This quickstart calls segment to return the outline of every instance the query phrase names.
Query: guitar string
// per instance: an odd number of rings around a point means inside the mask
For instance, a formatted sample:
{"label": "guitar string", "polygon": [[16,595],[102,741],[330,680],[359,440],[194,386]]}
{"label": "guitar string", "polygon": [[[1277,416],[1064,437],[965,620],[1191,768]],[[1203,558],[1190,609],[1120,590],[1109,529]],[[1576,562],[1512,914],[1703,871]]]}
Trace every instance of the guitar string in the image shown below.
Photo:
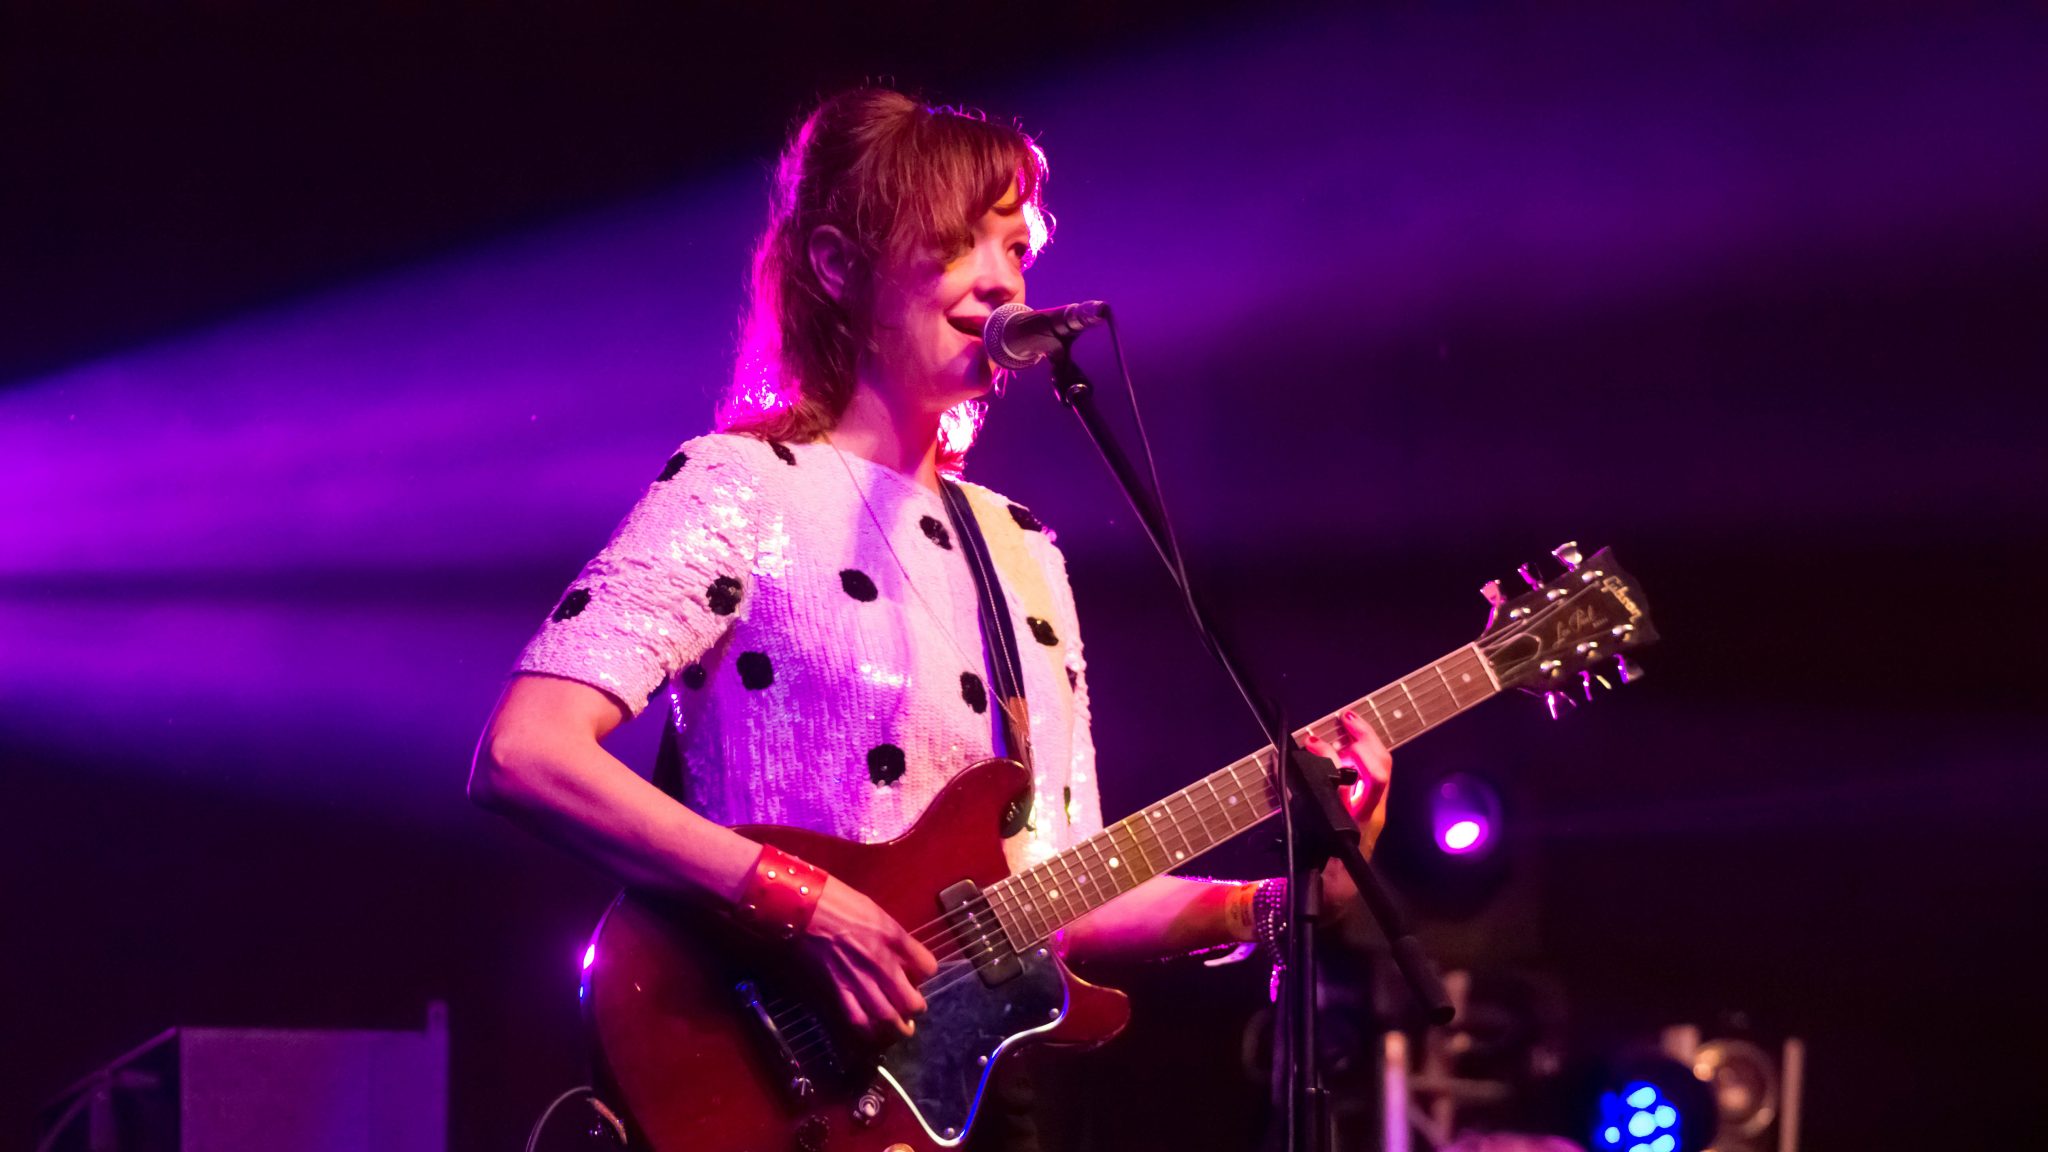
{"label": "guitar string", "polygon": [[[1461,649],[1458,654],[1454,654],[1427,666],[1427,670],[1433,670],[1438,673],[1442,685],[1422,685],[1421,694],[1407,686],[1407,681],[1421,676],[1421,672],[1413,672],[1393,685],[1381,689],[1362,698],[1358,703],[1366,703],[1380,718],[1380,725],[1375,728],[1389,728],[1384,722],[1384,716],[1378,704],[1371,698],[1390,693],[1395,689],[1401,689],[1409,702],[1409,707],[1392,707],[1396,714],[1413,709],[1419,728],[1412,734],[1396,740],[1388,740],[1393,744],[1399,744],[1432,728],[1441,722],[1479,703],[1479,699],[1486,699],[1496,694],[1490,689],[1484,696],[1467,703],[1461,703],[1448,684],[1448,676],[1444,676],[1443,666],[1452,660],[1469,653]],[[965,947],[958,947],[958,939],[952,930],[952,925],[948,920],[948,916],[939,916],[933,920],[929,920],[909,933],[913,939],[917,939],[927,947],[932,947],[932,943],[940,943],[947,953],[941,959],[955,959],[965,951]],[[1012,913],[1012,920],[1018,920],[1017,912],[1025,912],[1024,903],[1032,908],[1036,908],[1049,900],[1060,900],[1055,896],[1043,896],[1049,892],[1056,892],[1043,881],[1049,880],[1049,875],[1032,876],[1037,867],[1045,867],[1037,864],[1033,869],[1028,869],[1005,879],[1019,879],[1026,882],[1023,887],[1025,892],[1020,892],[1020,900],[1010,900],[1007,910]],[[1198,785],[1207,785],[1209,777],[1205,777],[1200,781],[1196,781],[1196,785],[1191,785],[1175,795],[1187,795],[1190,800],[1190,811],[1198,820],[1202,820],[1202,834],[1208,834],[1208,822],[1205,815],[1223,811],[1218,805],[1226,802],[1210,799],[1208,806],[1204,806],[1204,802],[1192,795],[1192,789]],[[1306,734],[1314,734],[1325,740],[1334,740],[1341,731],[1341,719],[1333,719],[1333,717],[1324,717],[1302,731]],[[1157,807],[1158,812],[1165,812],[1166,819],[1182,837],[1182,848],[1187,849],[1193,849],[1192,840],[1187,840],[1186,831],[1178,823],[1178,817],[1166,807],[1177,797],[1165,797]],[[1234,775],[1246,765],[1256,765],[1263,771],[1267,771],[1262,762],[1266,756],[1266,752],[1270,752],[1270,746],[1242,760],[1225,770]],[[1430,699],[1433,708],[1445,702],[1447,696],[1450,701],[1450,711],[1442,711],[1437,719],[1423,719],[1426,710],[1421,703],[1424,699]],[[1070,862],[1064,859],[1072,852],[1070,848],[1068,853],[1063,853],[1046,864],[1056,863],[1069,869],[1069,875],[1073,875]],[[1040,888],[1040,894],[1033,896],[1028,891],[1028,879],[1036,879]],[[1035,919],[1044,922],[1055,922],[1054,916],[1031,916]],[[1153,838],[1159,847],[1165,847],[1165,840],[1153,833]],[[1036,924],[1024,924],[1025,928],[1034,933],[1039,930]],[[1320,733],[1318,728],[1329,728],[1329,734]],[[1185,854],[1173,863],[1181,863],[1187,858]],[[1233,828],[1226,837],[1237,833],[1237,828]],[[1071,908],[1065,908],[1065,912],[1070,912],[1068,917],[1071,921]],[[1083,840],[1083,845],[1095,838],[1091,835],[1089,840]],[[1386,736],[1392,735],[1381,733],[1382,740],[1386,740]],[[1460,672],[1460,676],[1468,676],[1468,672]],[[1196,849],[1197,854],[1207,849]],[[995,890],[995,886],[991,886],[991,895]],[[936,935],[937,939],[925,939]],[[934,957],[938,957],[938,951],[934,951]],[[1061,912],[1058,907],[1053,912]],[[1355,712],[1357,705],[1352,705]],[[1211,794],[1215,787],[1210,787]],[[1214,848],[1214,842],[1209,846]],[[1123,892],[1118,892],[1119,897]],[[1143,847],[1143,839],[1140,846]]]}
{"label": "guitar string", "polygon": [[[1228,797],[1219,794],[1212,776],[1183,791],[1184,801],[1172,796],[1143,815],[1163,815],[1172,831],[1181,837],[1182,848],[1175,851],[1153,818],[1128,826],[1129,838],[1139,849],[1146,868],[1154,867],[1151,855],[1155,851],[1163,858],[1157,871],[1166,871],[1187,859],[1189,851],[1197,855],[1268,818],[1277,809],[1277,799],[1270,790],[1262,789],[1267,809],[1254,819],[1240,825]],[[1057,895],[1061,883],[1084,896],[1088,887],[1101,894],[1103,873],[1085,874],[1074,861],[1083,854],[1080,849],[1091,844],[1099,866],[1104,848],[1123,853],[1113,836],[1092,837],[1050,861],[1012,877],[1019,883],[989,890],[992,903],[1035,936],[1042,939],[1040,924],[1068,923],[1078,915],[1071,898]],[[1248,758],[1216,774],[1230,774],[1237,796],[1247,793],[1239,776],[1247,766],[1265,767],[1255,758]],[[1183,817],[1199,822],[1200,834],[1210,843],[1197,848]],[[1452,696],[1455,711],[1440,714],[1443,720],[1477,703],[1461,704]],[[1117,890],[1096,903],[1105,902],[1129,889],[1116,883]],[[1219,837],[1212,826],[1220,822],[1227,830]],[[1443,692],[1429,692],[1436,703],[1441,704]],[[1208,792],[1206,800],[1198,792]]]}
{"label": "guitar string", "polygon": [[[1184,849],[1193,849],[1193,842],[1187,838],[1187,831],[1179,826],[1179,814],[1172,810],[1176,800],[1183,796],[1187,797],[1186,814],[1200,821],[1204,838],[1210,836],[1211,818],[1221,814],[1222,822],[1229,827],[1224,839],[1252,825],[1246,824],[1241,828],[1229,817],[1230,803],[1228,799],[1216,797],[1213,776],[1198,781],[1174,796],[1165,798],[1160,804],[1148,807],[1148,811],[1165,813],[1174,830],[1181,835]],[[1096,840],[1098,836],[1092,836],[1049,861],[1014,875],[1006,880],[1017,880],[1025,890],[1021,893],[1025,902],[1035,906],[1045,899],[1061,899],[1042,895],[1051,888],[1045,881],[1059,882],[1048,872],[1041,872],[1055,864],[1066,870],[1070,881],[1079,884],[1088,883],[1081,875],[1073,871],[1073,865],[1068,858],[1077,854],[1078,849]],[[1419,715],[1423,712],[1422,699],[1428,698],[1433,706],[1442,705],[1447,697],[1453,706],[1452,711],[1441,714],[1441,719],[1447,719],[1479,702],[1460,703],[1452,693],[1441,687],[1426,686],[1421,693],[1413,693],[1413,710]],[[1164,837],[1151,828],[1157,821],[1145,820],[1142,832],[1136,824],[1130,827],[1138,836],[1141,850],[1145,845],[1144,837],[1148,835],[1151,842],[1162,850],[1162,855],[1171,851]],[[1341,730],[1341,722],[1326,719],[1309,726],[1304,732],[1314,734],[1323,739],[1334,739]],[[1265,773],[1265,765],[1259,762],[1265,759],[1265,750],[1259,755],[1248,757],[1220,771],[1214,775],[1230,774],[1234,777],[1246,767],[1255,766]],[[936,920],[923,925],[911,934],[920,935],[936,927],[944,927],[943,920]],[[1041,894],[1035,897],[1028,890],[1029,884],[1035,880],[1039,883]],[[1196,795],[1196,789],[1205,788],[1211,795],[1206,801]],[[1162,872],[1186,860],[1183,855],[1180,859],[1168,861]],[[1426,721],[1422,728],[1433,727],[1438,721]],[[1316,730],[1327,726],[1330,730],[1328,736]],[[1244,791],[1241,781],[1235,781],[1241,795]],[[1036,926],[1026,924],[1027,928],[1036,931]],[[1007,908],[1008,912],[1022,910],[1017,908]],[[1145,862],[1149,866],[1151,862],[1148,858]],[[1035,918],[1043,921],[1044,916]],[[1094,886],[1101,889],[1099,883]],[[1489,689],[1488,696],[1493,694]]]}
{"label": "guitar string", "polygon": [[[941,943],[933,954],[943,963],[969,957],[969,971],[956,978],[919,984],[919,991],[929,999],[979,976],[971,953],[979,946],[988,955],[1001,951],[983,925],[984,914],[994,919],[995,935],[1007,942],[1008,931],[1001,914],[1007,910],[1013,923],[1021,924],[1028,932],[1038,933],[1038,925],[1024,921],[1024,915],[1045,908],[1050,914],[1033,915],[1031,919],[1047,924],[1066,923],[1077,917],[1068,899],[1057,895],[1057,884],[1065,883],[1074,888],[1090,883],[1086,873],[1077,873],[1070,859],[1077,849],[1100,840],[1116,848],[1106,829],[1059,855],[1005,879],[981,893],[978,901],[963,904],[955,913],[966,912],[969,924],[974,926],[975,936],[964,939],[952,918],[940,917],[921,926],[911,935],[921,938],[935,931],[944,939],[920,943]],[[1277,810],[1277,799],[1266,789],[1262,798],[1272,797],[1276,802],[1258,817],[1240,827],[1230,817],[1230,800],[1217,796],[1213,776],[1228,773],[1239,797],[1249,792],[1237,778],[1245,767],[1256,767],[1261,773],[1260,783],[1270,783],[1271,777],[1265,763],[1270,747],[1234,763],[1148,808],[1148,812],[1164,813],[1170,828],[1182,838],[1180,856],[1152,874],[1159,875],[1194,855],[1198,855],[1265,820]],[[1461,704],[1443,674],[1442,661],[1428,669],[1438,672],[1444,686],[1426,685],[1419,694],[1403,680],[1360,699],[1379,716],[1380,707],[1372,698],[1400,687],[1410,706],[1397,712],[1413,711],[1419,726],[1416,731],[1398,740],[1388,740],[1376,724],[1375,731],[1391,746],[1400,744],[1477,704],[1479,700]],[[1156,821],[1146,820],[1139,825],[1121,821],[1115,827],[1125,827],[1140,850],[1145,867],[1153,867],[1146,847],[1157,848],[1163,856],[1170,851],[1165,838],[1156,829]],[[809,1051],[828,1038],[812,1036],[822,1027],[806,1007],[782,999],[783,1004],[801,1009],[811,1020],[805,1027],[794,1030],[784,1040]],[[1196,848],[1171,805],[1179,797],[1186,797],[1186,811],[1199,823],[1202,836],[1210,841],[1205,848]],[[1336,739],[1342,731],[1341,719],[1325,717],[1295,735],[1312,734],[1327,741]],[[1424,698],[1439,706],[1447,697],[1453,707],[1435,719],[1425,720]],[[1210,817],[1220,817],[1227,830],[1220,838],[1212,835]],[[1066,871],[1065,882],[1051,873],[1055,866]],[[1036,897],[1029,892],[1029,884],[1035,880],[1041,891]],[[1206,802],[1194,793],[1201,787],[1211,794]],[[1048,932],[1025,944],[1025,950],[1044,939]],[[1480,699],[1490,698],[1496,692],[1488,688]],[[1120,888],[1102,903],[1130,889]],[[1046,908],[1054,900],[1063,906]],[[1327,735],[1317,729],[1328,727]],[[1020,890],[1012,897],[1011,888]],[[975,902],[981,907],[970,911]]]}
{"label": "guitar string", "polygon": [[[1004,880],[984,891],[978,901],[963,905],[954,913],[964,912],[977,934],[964,942],[955,924],[943,916],[920,927],[914,935],[928,934],[936,928],[946,937],[947,953],[942,963],[970,955],[978,946],[990,955],[1001,950],[985,929],[984,914],[992,919],[996,937],[1008,942],[1008,927],[1002,920],[1006,910],[1013,923],[1023,924],[1027,931],[1038,933],[1038,926],[1024,921],[1024,913],[1038,911],[1047,901],[1059,901],[1062,906],[1048,909],[1051,915],[1036,915],[1032,918],[1046,924],[1071,922],[1077,915],[1066,898],[1058,897],[1055,885],[1062,882],[1052,874],[1055,866],[1066,871],[1065,883],[1076,887],[1090,883],[1086,873],[1077,873],[1069,857],[1079,848],[1095,843],[1098,856],[1103,845],[1121,852],[1110,832],[1113,828],[1124,827],[1140,850],[1145,867],[1153,867],[1145,848],[1154,847],[1163,854],[1168,851],[1166,839],[1156,831],[1156,821],[1147,820],[1135,825],[1124,820],[1053,858]],[[1161,801],[1151,810],[1165,815],[1172,830],[1181,836],[1183,849],[1175,864],[1187,859],[1188,849],[1198,855],[1273,815],[1277,804],[1240,828],[1230,816],[1231,800],[1217,795],[1214,777],[1228,772],[1237,797],[1248,793],[1237,776],[1248,766],[1259,768],[1262,784],[1272,781],[1265,762],[1270,747],[1247,757]],[[1437,673],[1442,686],[1425,685],[1420,695],[1403,680],[1361,699],[1381,721],[1374,730],[1392,748],[1498,693],[1489,687],[1481,697],[1470,702],[1459,702],[1443,666],[1449,658],[1427,668]],[[1374,697],[1388,692],[1399,687],[1409,703],[1409,709],[1394,709],[1398,719],[1402,711],[1413,710],[1417,723],[1416,730],[1396,740],[1378,729],[1387,727],[1382,710]],[[807,1025],[790,1033],[806,1053],[830,1044],[828,1037],[814,1035],[822,1027],[806,1006],[796,1005],[810,1019]],[[1179,797],[1186,797],[1186,810],[1199,822],[1201,835],[1211,841],[1206,847],[1196,848],[1170,805]],[[1325,718],[1306,727],[1302,732],[1326,740],[1335,740],[1342,731],[1341,719]],[[932,986],[930,980],[918,986],[921,993],[934,997],[979,975],[972,966],[963,976]],[[1452,708],[1433,719],[1424,719],[1423,698],[1438,706],[1448,697]],[[1227,829],[1222,837],[1214,837],[1209,826],[1210,816],[1221,817]],[[1041,891],[1035,898],[1027,889],[1034,880]],[[1206,802],[1194,793],[1199,786],[1210,794]],[[1102,903],[1130,889],[1120,888]],[[1317,730],[1323,726],[1330,729],[1327,735]],[[1152,875],[1171,869],[1171,863]],[[1262,798],[1273,795],[1262,790]],[[980,909],[970,910],[975,902]],[[1460,674],[1469,682],[1469,674]],[[1099,895],[1100,883],[1094,884]]]}
{"label": "guitar string", "polygon": [[[1021,881],[1020,899],[1007,901],[1008,906],[1003,910],[1011,912],[1013,922],[1022,921],[1019,913],[1044,907],[1050,900],[1066,903],[1065,898],[1049,894],[1057,891],[1056,884],[1060,882],[1048,872],[1040,872],[1055,864],[1068,870],[1069,883],[1081,883],[1067,858],[1074,850],[1070,849],[1048,861],[1005,879]],[[1425,685],[1421,692],[1406,688],[1402,694],[1408,698],[1408,706],[1393,709],[1398,712],[1414,711],[1420,726],[1413,734],[1390,743],[1398,744],[1477,704],[1479,700],[1461,704],[1447,686]],[[1178,796],[1188,796],[1188,813],[1201,822],[1203,836],[1209,836],[1208,824],[1210,815],[1224,814],[1226,824],[1233,823],[1227,819],[1228,801],[1215,798],[1213,784],[1209,789],[1213,797],[1206,803],[1193,795],[1194,787],[1209,784],[1211,778],[1206,777],[1149,809],[1166,813],[1170,827],[1181,836],[1183,847],[1181,855],[1159,871],[1165,871],[1187,860],[1186,850],[1192,849],[1197,855],[1208,848],[1196,849],[1187,836],[1186,830],[1180,827],[1179,818],[1168,808]],[[957,958],[966,951],[948,918],[940,917],[921,925],[910,934],[930,949],[935,942],[941,945],[940,949],[934,949],[934,955],[943,962]],[[1341,722],[1326,718],[1308,726],[1302,732],[1317,735],[1320,739],[1333,740],[1341,731]],[[1076,916],[1070,906],[1050,909],[1054,916],[1034,915],[1032,919],[1046,923],[1069,922]],[[1223,770],[1234,775],[1248,765],[1255,765],[1265,772],[1264,758],[1270,748],[1238,762]],[[1422,703],[1424,699],[1430,700],[1433,707],[1443,703],[1447,697],[1453,707],[1434,720],[1422,720],[1425,710]],[[1164,851],[1168,851],[1165,839],[1156,832],[1150,832],[1152,842]],[[1210,843],[1209,848],[1244,829],[1233,827],[1225,836]],[[1405,685],[1405,680],[1371,694],[1376,696]],[[1036,879],[1041,892],[1035,896],[1029,892],[1029,883]],[[1023,927],[1032,932],[1039,932],[1036,924],[1024,923]],[[1331,729],[1327,736],[1316,730],[1324,725]],[[1378,705],[1370,704],[1372,697],[1368,696],[1361,701],[1376,709]],[[1481,699],[1489,698],[1495,693],[1489,689]],[[1063,912],[1067,914],[1064,920],[1058,920],[1058,915]],[[1085,845],[1096,838],[1092,836],[1081,843]],[[1029,943],[1036,943],[1045,936],[1040,935]],[[996,887],[991,885],[990,896],[996,892]],[[1155,822],[1149,820],[1144,823],[1149,827]],[[1144,848],[1144,840],[1139,839],[1140,848]],[[935,939],[928,940],[924,937],[935,935]],[[941,949],[947,953],[940,957]],[[1145,863],[1150,866],[1149,858]]]}

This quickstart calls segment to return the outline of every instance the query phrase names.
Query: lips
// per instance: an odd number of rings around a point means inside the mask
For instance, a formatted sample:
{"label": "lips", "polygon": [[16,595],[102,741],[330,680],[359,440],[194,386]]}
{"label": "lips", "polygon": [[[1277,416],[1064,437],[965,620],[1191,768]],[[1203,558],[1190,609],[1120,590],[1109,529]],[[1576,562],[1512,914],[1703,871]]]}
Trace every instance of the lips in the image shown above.
{"label": "lips", "polygon": [[948,317],[947,322],[957,330],[977,339],[982,337],[987,317]]}

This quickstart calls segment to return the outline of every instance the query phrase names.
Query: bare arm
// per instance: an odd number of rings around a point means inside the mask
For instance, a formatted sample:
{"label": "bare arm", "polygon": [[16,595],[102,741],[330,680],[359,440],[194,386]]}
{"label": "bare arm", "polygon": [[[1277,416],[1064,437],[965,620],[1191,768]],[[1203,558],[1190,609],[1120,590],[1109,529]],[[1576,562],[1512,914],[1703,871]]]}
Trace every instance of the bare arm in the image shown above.
{"label": "bare arm", "polygon": [[[1160,875],[1087,915],[1066,931],[1067,956],[1079,960],[1110,958],[1135,959],[1172,955],[1254,938],[1245,893],[1232,900],[1240,886]],[[1312,735],[1305,742],[1311,752],[1349,766],[1359,773],[1362,789],[1352,814],[1361,823],[1364,850],[1369,854],[1384,820],[1384,801],[1391,772],[1391,756],[1372,729],[1349,712],[1341,719],[1349,739],[1343,749],[1334,749]],[[1325,873],[1326,881],[1350,891],[1350,879],[1335,862]]]}
{"label": "bare arm", "polygon": [[628,886],[672,894],[697,894],[730,904],[750,870],[759,846],[678,804],[606,751],[599,742],[625,718],[619,706],[604,694],[581,683],[544,676],[516,676],[503,693],[479,740],[468,785],[470,798],[605,871]]}
{"label": "bare arm", "polygon": [[[602,748],[599,741],[624,719],[620,707],[604,694],[579,682],[524,674],[508,684],[478,743],[468,787],[470,798],[609,873],[628,886],[657,892],[698,894],[724,906],[735,901],[760,852],[759,845],[679,805]],[[908,1034],[911,1017],[926,1006],[915,985],[936,971],[936,959],[872,901],[844,883],[828,880],[801,944],[828,973],[854,1026]]]}
{"label": "bare arm", "polygon": [[1144,959],[1185,953],[1225,943],[1253,939],[1248,915],[1233,916],[1229,899],[1237,885],[1201,881],[1173,876],[1158,876],[1106,904],[1070,926],[1064,937],[1067,957],[1081,961],[1100,959]]}

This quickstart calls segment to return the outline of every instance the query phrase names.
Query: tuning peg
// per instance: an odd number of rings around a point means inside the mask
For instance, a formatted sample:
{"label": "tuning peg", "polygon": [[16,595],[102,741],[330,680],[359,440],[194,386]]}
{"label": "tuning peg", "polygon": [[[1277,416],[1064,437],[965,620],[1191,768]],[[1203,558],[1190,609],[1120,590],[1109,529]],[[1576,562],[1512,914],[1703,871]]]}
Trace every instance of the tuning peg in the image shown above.
{"label": "tuning peg", "polygon": [[1545,583],[1533,573],[1529,564],[1523,564],[1518,567],[1518,573],[1531,589],[1541,590]]}
{"label": "tuning peg", "polygon": [[1501,589],[1499,580],[1488,580],[1479,590],[1482,596],[1490,606],[1496,609],[1505,605],[1507,598]]}
{"label": "tuning peg", "polygon": [[1612,690],[1616,685],[1604,676],[1589,670],[1581,670],[1581,682],[1584,698],[1590,703],[1594,698],[1594,689],[1596,685],[1604,690]]}
{"label": "tuning peg", "polygon": [[1643,668],[1624,655],[1616,656],[1616,672],[1621,683],[1625,684],[1632,683],[1644,675]]}
{"label": "tuning peg", "polygon": [[1551,551],[1552,555],[1568,570],[1576,570],[1584,558],[1576,541],[1567,541]]}
{"label": "tuning peg", "polygon": [[1569,693],[1561,691],[1548,691],[1542,694],[1552,720],[1561,718],[1563,711],[1569,708],[1576,708],[1578,703]]}

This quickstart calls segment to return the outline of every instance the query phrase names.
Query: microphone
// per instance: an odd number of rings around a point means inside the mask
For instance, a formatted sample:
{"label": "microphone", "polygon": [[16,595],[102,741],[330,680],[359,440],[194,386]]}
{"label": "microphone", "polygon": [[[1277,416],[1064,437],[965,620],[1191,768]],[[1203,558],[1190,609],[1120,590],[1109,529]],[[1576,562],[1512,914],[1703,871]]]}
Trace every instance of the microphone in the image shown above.
{"label": "microphone", "polygon": [[1036,364],[1048,354],[1061,349],[1078,333],[1107,319],[1109,306],[1103,301],[1086,301],[1055,308],[1032,310],[1022,303],[1009,303],[996,308],[985,323],[983,335],[985,352],[997,366],[1010,370],[1020,370]]}

